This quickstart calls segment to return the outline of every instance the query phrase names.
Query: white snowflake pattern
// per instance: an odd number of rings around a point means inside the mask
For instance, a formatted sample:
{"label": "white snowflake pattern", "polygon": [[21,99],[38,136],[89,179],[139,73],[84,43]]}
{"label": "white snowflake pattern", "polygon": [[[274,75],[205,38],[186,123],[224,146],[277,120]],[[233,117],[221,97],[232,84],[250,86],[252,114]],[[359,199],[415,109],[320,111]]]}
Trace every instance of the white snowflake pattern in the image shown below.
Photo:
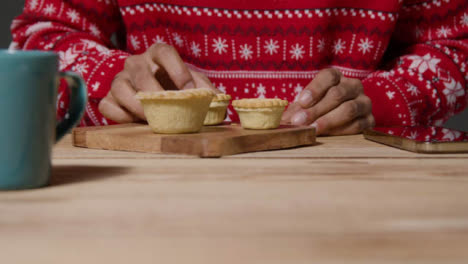
{"label": "white snowflake pattern", "polygon": [[214,52],[217,53],[221,54],[220,55],[227,52],[228,45],[226,43],[226,39],[221,39],[223,38],[219,37],[218,38],[213,40],[213,44],[212,47],[214,48]]}
{"label": "white snowflake pattern", "polygon": [[390,71],[385,71],[377,74],[377,76],[381,76],[382,78],[386,78],[388,79],[389,77],[394,75],[394,71],[392,70]]}
{"label": "white snowflake pattern", "polygon": [[345,48],[345,46],[346,42],[341,40],[342,39],[339,39],[335,41],[333,45],[333,51],[336,55],[337,54],[343,53],[343,51]]}
{"label": "white snowflake pattern", "polygon": [[446,97],[448,105],[452,105],[456,102],[457,98],[457,97],[464,96],[465,92],[461,83],[457,82],[453,79],[452,78],[450,82],[444,82],[445,90],[444,88],[443,92]]}
{"label": "white snowflake pattern", "polygon": [[39,3],[38,0],[31,0],[29,3],[29,8],[30,10],[34,10],[38,7]]}
{"label": "white snowflake pattern", "polygon": [[266,92],[266,87],[262,84],[261,83],[256,87],[257,91],[257,95],[256,93],[257,98],[265,98]]}
{"label": "white snowflake pattern", "polygon": [[80,17],[79,13],[75,10],[72,9],[68,10],[66,14],[68,18],[69,18],[72,23],[75,23],[79,22],[80,18]]}
{"label": "white snowflake pattern", "polygon": [[304,46],[297,43],[296,44],[291,46],[290,55],[291,53],[291,58],[297,60],[302,59],[305,52],[304,50]]}
{"label": "white snowflake pattern", "polygon": [[154,42],[152,43],[160,44],[158,43],[167,44],[163,36],[158,35],[156,35],[155,39],[154,37],[152,41]]}
{"label": "white snowflake pattern", "polygon": [[217,89],[223,93],[226,93],[226,88],[221,82],[217,87]]}
{"label": "white snowflake pattern", "polygon": [[325,49],[325,44],[326,44],[324,39],[320,39],[319,42],[319,44],[317,46],[319,52],[323,52]]}
{"label": "white snowflake pattern", "polygon": [[232,112],[228,107],[227,112],[227,116],[226,120],[227,122],[231,122],[232,120],[231,121],[231,116],[234,114]]}
{"label": "white snowflake pattern", "polygon": [[93,35],[97,37],[99,37],[101,33],[98,27],[96,27],[98,26],[94,24],[90,24],[89,29],[89,30],[91,33]]}
{"label": "white snowflake pattern", "polygon": [[407,137],[410,139],[415,140],[418,136],[419,135],[417,131],[411,131],[409,136]]}
{"label": "white snowflake pattern", "polygon": [[444,135],[442,139],[446,140],[453,141],[461,136],[461,132],[444,128],[443,127],[442,132]]}
{"label": "white snowflake pattern", "polygon": [[386,92],[387,97],[391,100],[394,99],[395,95],[395,92],[393,91],[390,91]]}
{"label": "white snowflake pattern", "polygon": [[99,89],[101,84],[99,83],[101,82],[97,82],[92,85],[91,86],[93,91],[97,91]]}
{"label": "white snowflake pattern", "polygon": [[240,57],[246,60],[251,59],[252,57],[253,52],[252,50],[252,46],[247,44],[243,44],[245,45],[241,45],[240,47],[239,54],[240,52]]}
{"label": "white snowflake pattern", "polygon": [[433,57],[428,53],[422,57],[417,55],[412,55],[407,58],[413,61],[409,67],[413,69],[418,69],[419,73],[423,73],[428,69],[435,73],[437,72],[436,67],[437,65],[440,61],[441,60]]}
{"label": "white snowflake pattern", "polygon": [[266,53],[272,55],[277,53],[279,48],[278,41],[276,40],[270,39],[269,41],[265,41],[265,46],[264,44],[265,52]]}
{"label": "white snowflake pattern", "polygon": [[71,48],[63,52],[64,51],[59,51],[58,55],[59,55],[60,66],[60,70],[64,70],[65,69],[69,66],[74,63],[79,54],[73,52],[73,48]]}
{"label": "white snowflake pattern", "polygon": [[299,96],[301,93],[304,87],[302,86],[298,83],[296,86],[295,88],[294,86],[295,99],[293,100],[298,101],[299,97]]}
{"label": "white snowflake pattern", "polygon": [[441,26],[437,31],[436,33],[439,38],[443,37],[446,38],[451,35],[451,29],[447,27],[443,26]]}
{"label": "white snowflake pattern", "polygon": [[80,63],[76,64],[73,68],[73,71],[81,75],[81,76],[85,76],[83,75],[89,72],[88,71],[89,65],[85,63]]}
{"label": "white snowflake pattern", "polygon": [[365,54],[371,50],[374,46],[373,45],[373,41],[372,41],[367,38],[365,39],[361,39],[359,44],[358,45],[358,50]]}
{"label": "white snowflake pattern", "polygon": [[141,47],[141,43],[137,36],[130,36],[130,40],[132,47],[133,45],[134,50],[139,50]]}
{"label": "white snowflake pattern", "polygon": [[177,46],[182,47],[184,46],[184,42],[180,34],[178,33],[173,33],[172,35],[175,43]]}
{"label": "white snowflake pattern", "polygon": [[86,46],[86,49],[95,49],[100,53],[103,55],[109,55],[111,54],[111,50],[106,47],[105,46],[98,43],[94,41],[88,40],[82,40],[82,44],[83,42]]}
{"label": "white snowflake pattern", "polygon": [[193,40],[192,42],[190,48],[192,52],[195,57],[199,57],[201,53],[200,45],[199,44],[194,42]]}
{"label": "white snowflake pattern", "polygon": [[56,44],[52,42],[48,44],[47,43],[44,47],[44,50],[51,50],[55,45]]}
{"label": "white snowflake pattern", "polygon": [[55,14],[56,10],[56,8],[53,4],[49,4],[43,9],[43,13],[47,16],[51,16],[51,15]]}
{"label": "white snowflake pattern", "polygon": [[462,17],[461,15],[460,22],[460,24],[464,27],[468,26],[468,14],[466,13],[464,13]]}
{"label": "white snowflake pattern", "polygon": [[417,86],[410,84],[408,86],[407,92],[410,92],[411,94],[411,95],[415,96],[419,95],[420,91],[418,90]]}

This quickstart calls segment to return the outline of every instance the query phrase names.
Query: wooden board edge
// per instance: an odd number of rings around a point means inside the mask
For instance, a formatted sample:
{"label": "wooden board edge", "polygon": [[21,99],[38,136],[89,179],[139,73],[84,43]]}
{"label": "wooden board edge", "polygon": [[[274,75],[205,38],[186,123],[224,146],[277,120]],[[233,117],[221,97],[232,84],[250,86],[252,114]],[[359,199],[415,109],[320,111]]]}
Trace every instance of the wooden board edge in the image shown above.
{"label": "wooden board edge", "polygon": [[[268,134],[268,140],[265,140],[265,134],[231,136],[231,138],[227,138],[221,142],[217,142],[210,140],[209,144],[214,144],[215,146],[211,146],[207,144],[200,156],[203,158],[209,158],[215,156],[227,156],[245,153],[266,151],[275,150],[294,148],[294,147],[309,146],[316,144],[316,130],[312,127],[299,127]],[[268,142],[267,146],[266,148],[264,142]],[[216,145],[221,146],[217,150]],[[289,137],[284,137],[286,133]],[[261,147],[258,145],[264,145]]]}
{"label": "wooden board edge", "polygon": [[370,140],[370,141],[399,149],[415,153],[422,154],[455,154],[468,153],[468,142],[421,142],[406,138],[393,135],[385,134],[386,133],[370,130],[363,133],[365,139]]}
{"label": "wooden board edge", "polygon": [[[249,135],[249,141],[254,141],[254,144],[247,144],[248,148],[240,149],[233,147],[224,146],[222,156],[232,155],[244,153],[256,152],[274,150],[287,149],[296,147],[309,146],[316,144],[316,132],[315,128],[311,127],[302,127],[285,131],[281,131],[267,135],[270,137],[269,142],[274,142],[274,144],[270,144],[268,147],[262,148],[257,147],[258,144],[262,144],[262,142],[264,135],[260,134],[256,135]],[[243,140],[247,136],[239,136],[233,138],[233,145],[241,145]],[[283,136],[288,133],[288,138]]]}
{"label": "wooden board edge", "polygon": [[80,147],[94,149],[102,149],[104,148],[100,148],[88,146],[87,136],[88,132],[103,130],[114,129],[125,128],[132,127],[141,126],[144,124],[133,123],[129,123],[127,124],[122,124],[106,126],[78,127],[73,129],[72,132],[72,145],[76,147]]}
{"label": "wooden board edge", "polygon": [[[203,138],[195,140],[192,138],[185,138],[167,137],[162,139],[161,146],[162,153],[171,154],[181,154],[198,156],[201,158],[218,158],[224,156],[253,152],[283,149],[304,146],[310,146],[316,144],[315,128],[311,127],[299,127],[268,134],[268,140],[266,140],[265,134],[235,135],[228,137],[214,137],[209,139]],[[296,135],[291,142],[291,137],[284,137],[285,134],[292,135]],[[267,147],[258,147],[266,142],[270,145]],[[184,150],[179,149],[181,145],[185,146]]]}
{"label": "wooden board edge", "polygon": [[[226,138],[219,137],[207,139],[208,138],[200,138],[196,139],[188,137],[162,137],[161,140],[161,152],[167,154],[178,154],[200,156],[198,157],[217,158],[223,156],[222,151]],[[184,145],[183,149],[179,148]]]}
{"label": "wooden board edge", "polygon": [[[156,151],[150,151],[150,149],[142,148],[132,150],[110,147],[104,142],[94,139],[94,131],[112,128],[108,127],[91,127],[77,128],[73,130],[72,144],[77,147],[96,149],[143,152],[154,153],[177,154],[192,155],[204,158],[218,158],[224,156],[245,153],[289,148],[312,145],[316,143],[315,129],[311,127],[298,127],[290,128],[285,130],[271,131],[267,134],[232,135],[228,137],[222,136],[209,138],[179,137],[162,137],[160,143],[160,150]],[[140,124],[113,125],[112,129],[126,128],[142,125]],[[97,145],[90,142],[100,142]],[[119,140],[124,140],[127,138],[122,138]]]}
{"label": "wooden board edge", "polygon": [[87,130],[74,129],[72,132],[72,145],[76,147],[81,147],[86,148],[88,147],[87,144],[86,138]]}

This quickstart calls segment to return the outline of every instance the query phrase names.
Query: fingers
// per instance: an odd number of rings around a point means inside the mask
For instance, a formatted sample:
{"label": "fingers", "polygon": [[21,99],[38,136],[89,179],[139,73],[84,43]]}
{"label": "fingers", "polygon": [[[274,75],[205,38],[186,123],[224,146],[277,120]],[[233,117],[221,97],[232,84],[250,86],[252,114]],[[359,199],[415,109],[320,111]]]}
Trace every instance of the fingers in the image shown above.
{"label": "fingers", "polygon": [[325,133],[344,126],[350,122],[368,115],[372,113],[371,101],[368,97],[362,94],[354,100],[347,101],[325,115],[319,118],[315,121],[315,125],[321,132]]}
{"label": "fingers", "polygon": [[342,104],[347,101],[352,100],[356,98],[363,93],[362,85],[360,81],[356,79],[344,78],[343,76],[339,85],[329,88],[324,97],[312,107],[298,112],[293,116],[291,120],[292,124],[297,125],[306,125],[310,124],[322,116],[328,113]]}
{"label": "fingers", "polygon": [[128,123],[135,122],[136,120],[133,115],[128,112],[124,109],[119,106],[117,102],[113,99],[112,94],[111,96],[109,92],[109,95],[102,99],[100,103],[99,104],[99,110],[103,116],[109,119],[121,124],[124,123]]}
{"label": "fingers", "polygon": [[133,87],[129,79],[124,76],[120,76],[122,77],[118,77],[113,81],[111,90],[109,94],[110,94],[115,102],[137,117],[142,120],[146,120],[143,109],[139,101],[135,98],[136,92]]}
{"label": "fingers", "polygon": [[196,87],[199,88],[207,88],[212,90],[216,92],[216,93],[220,93],[220,91],[214,87],[214,86],[211,82],[204,74],[191,70],[189,70],[189,71],[192,76]]}
{"label": "fingers", "polygon": [[179,55],[175,48],[169,45],[159,43],[150,47],[145,54],[153,62],[165,69],[170,78],[179,89],[190,89],[195,88],[195,84],[187,66],[185,64]]}
{"label": "fingers", "polygon": [[137,55],[126,58],[124,69],[125,75],[129,80],[135,90],[140,91],[155,91],[164,90],[160,83],[156,80],[154,72],[155,69],[158,69],[157,65],[147,60],[144,55]]}
{"label": "fingers", "polygon": [[124,70],[115,76],[110,92],[100,104],[99,107],[104,116],[119,123],[124,123],[137,121],[138,119],[145,120],[144,112],[140,102],[134,97],[138,91],[161,91],[167,89],[186,89],[198,87],[203,87],[212,89],[218,92],[208,78],[202,74],[189,70],[178,54],[176,50],[171,46],[163,44],[155,44],[148,49],[145,53],[128,57],[125,62]]}
{"label": "fingers", "polygon": [[193,80],[192,76],[184,62],[183,62],[175,48],[169,45],[163,44],[155,44],[148,49],[145,53],[127,58],[125,65],[125,71],[127,71],[130,77],[131,83],[136,91],[154,91],[165,90],[155,76],[156,72],[163,71],[165,73],[178,89],[186,89],[195,88],[195,84]]}
{"label": "fingers", "polygon": [[331,68],[320,71],[308,86],[307,85],[300,95],[299,100],[300,105],[304,108],[310,108],[322,99],[322,98],[327,92],[330,88],[339,84],[342,76],[341,72],[339,70]]}
{"label": "fingers", "polygon": [[291,124],[291,119],[294,114],[302,110],[302,108],[299,103],[295,102],[288,106],[288,107],[284,113],[283,112],[281,123],[286,125],[287,124]]}
{"label": "fingers", "polygon": [[321,130],[320,125],[318,125],[317,129],[318,135],[327,135],[331,136],[346,135],[350,135],[362,133],[365,130],[371,128],[375,126],[375,120],[372,114],[367,115],[367,116],[356,119],[345,125],[341,127],[338,127],[328,131],[324,130]]}

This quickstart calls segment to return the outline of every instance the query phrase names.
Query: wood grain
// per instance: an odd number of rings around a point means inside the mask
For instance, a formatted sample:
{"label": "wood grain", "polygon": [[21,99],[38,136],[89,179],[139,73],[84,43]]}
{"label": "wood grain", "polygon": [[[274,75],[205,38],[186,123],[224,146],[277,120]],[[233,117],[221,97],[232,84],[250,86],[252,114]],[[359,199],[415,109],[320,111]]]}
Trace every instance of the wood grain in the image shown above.
{"label": "wood grain", "polygon": [[311,127],[303,127],[283,126],[274,130],[247,130],[243,129],[238,125],[229,125],[204,127],[200,133],[191,134],[166,135],[153,133],[148,125],[136,124],[127,124],[114,126],[86,128],[78,128],[74,130],[73,145],[80,147],[99,149],[154,153],[169,153],[193,155],[204,157],[219,157],[241,153],[290,148],[300,146],[313,145],[315,142],[315,129]]}
{"label": "wood grain", "polygon": [[[226,156],[222,159],[346,159],[350,158],[355,159],[379,158],[384,159],[422,159],[466,159],[468,154],[420,154],[389,147],[384,145],[363,139],[363,135],[357,135],[353,136],[327,137],[318,137],[315,145],[289,149],[239,154],[231,156]],[[73,147],[72,142],[72,138],[70,135],[59,142],[53,153],[54,159],[100,158],[115,159],[198,159],[198,157],[179,154],[171,154],[171,155],[152,153],[139,153],[135,152],[129,153],[122,151],[111,151]]]}
{"label": "wood grain", "polygon": [[468,155],[422,155],[402,151],[364,140],[361,136],[345,137],[318,138],[319,145],[305,148],[244,154],[217,159],[199,159],[188,156],[123,152],[75,148],[71,146],[71,136],[64,139],[54,150],[52,186],[32,191],[0,193],[0,247],[2,254],[2,263],[101,263],[300,263],[468,263]]}

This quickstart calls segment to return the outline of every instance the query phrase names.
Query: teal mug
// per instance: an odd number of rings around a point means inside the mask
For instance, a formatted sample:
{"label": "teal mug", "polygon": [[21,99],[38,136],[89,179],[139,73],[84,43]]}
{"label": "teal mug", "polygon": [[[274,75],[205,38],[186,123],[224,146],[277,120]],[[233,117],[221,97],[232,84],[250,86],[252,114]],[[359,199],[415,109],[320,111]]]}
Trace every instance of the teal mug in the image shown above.
{"label": "teal mug", "polygon": [[[42,187],[48,184],[51,172],[51,153],[53,144],[61,138],[73,127],[78,123],[82,116],[86,105],[87,92],[85,83],[79,76],[73,73],[58,73],[58,57],[56,53],[35,51],[14,51],[0,50],[0,185],[0,190],[11,190],[28,189]],[[57,124],[56,117],[56,103],[57,91],[60,78],[67,80],[70,91],[70,109],[66,118]]]}

